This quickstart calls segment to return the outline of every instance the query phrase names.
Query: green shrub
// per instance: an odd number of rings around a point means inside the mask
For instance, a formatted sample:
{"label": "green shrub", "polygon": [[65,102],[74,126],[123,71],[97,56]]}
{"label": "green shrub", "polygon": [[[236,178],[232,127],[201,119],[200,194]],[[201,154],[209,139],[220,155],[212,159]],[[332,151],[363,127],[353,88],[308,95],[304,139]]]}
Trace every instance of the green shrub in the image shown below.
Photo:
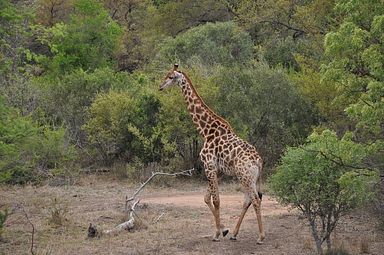
{"label": "green shrub", "polygon": [[95,154],[101,158],[104,164],[110,165],[118,161],[132,162],[134,158],[138,158],[142,163],[159,162],[168,151],[165,146],[166,142],[162,137],[162,133],[159,129],[157,115],[160,109],[160,103],[158,99],[150,94],[144,95],[137,93],[124,91],[120,92],[112,90],[107,93],[99,94],[90,107],[88,111],[88,119],[83,128],[87,133],[89,140],[94,149]]}
{"label": "green shrub", "polygon": [[329,250],[331,247],[331,234],[341,217],[351,210],[373,199],[375,195],[375,187],[379,181],[378,172],[370,169],[364,169],[361,162],[378,148],[374,145],[366,146],[352,141],[350,132],[339,139],[333,131],[325,130],[320,134],[314,133],[308,138],[308,142],[302,146],[295,148],[288,148],[276,172],[269,180],[270,187],[276,197],[284,204],[288,204],[302,212],[309,222],[319,255],[323,253],[322,244],[326,242]]}
{"label": "green shrub", "polygon": [[50,28],[47,28],[45,33],[40,40],[48,45],[52,54],[42,61],[47,67],[52,74],[57,75],[73,72],[73,70],[82,69],[87,71],[114,65],[114,53],[118,50],[119,43],[123,30],[109,15],[107,10],[103,6],[102,1],[92,0],[75,0],[74,7],[68,23],[57,23]]}
{"label": "green shrub", "polygon": [[303,142],[308,135],[312,127],[316,122],[316,117],[306,100],[298,92],[283,71],[278,69],[273,69],[264,64],[256,63],[254,64],[245,66],[239,65],[229,68],[221,68],[214,78],[214,82],[219,88],[217,93],[219,114],[225,117],[231,124],[235,130],[249,142],[255,145],[263,156],[264,161],[270,166],[274,166],[277,162],[286,146],[293,146]]}
{"label": "green shrub", "polygon": [[52,129],[46,125],[41,126],[30,118],[21,116],[15,109],[9,107],[4,103],[2,98],[0,98],[0,183],[21,184],[31,181],[38,181],[49,176],[52,169],[63,167],[73,161],[76,156],[76,152],[73,146],[67,145],[64,138],[65,130],[62,128]]}
{"label": "green shrub", "polygon": [[111,89],[120,89],[128,87],[133,87],[134,82],[126,73],[116,73],[112,68],[100,68],[92,72],[88,72],[81,69],[77,69],[70,73],[60,76],[45,76],[34,79],[34,84],[40,89],[40,108],[44,113],[43,117],[46,122],[52,123],[57,126],[65,125],[67,136],[70,141],[84,146],[86,138],[81,126],[85,123],[87,109],[93,102],[97,94],[109,91]]}
{"label": "green shrub", "polygon": [[233,22],[218,22],[216,23],[208,23],[188,30],[188,31],[166,41],[162,44],[158,53],[154,61],[155,65],[167,68],[173,63],[182,61],[180,64],[184,66],[190,65],[197,61],[207,66],[221,65],[230,66],[236,63],[247,63],[253,58],[253,44],[250,35],[243,31]]}
{"label": "green shrub", "polygon": [[5,211],[0,211],[0,241],[1,239],[4,227],[4,224],[7,219],[8,215],[9,215],[7,210],[3,210]]}

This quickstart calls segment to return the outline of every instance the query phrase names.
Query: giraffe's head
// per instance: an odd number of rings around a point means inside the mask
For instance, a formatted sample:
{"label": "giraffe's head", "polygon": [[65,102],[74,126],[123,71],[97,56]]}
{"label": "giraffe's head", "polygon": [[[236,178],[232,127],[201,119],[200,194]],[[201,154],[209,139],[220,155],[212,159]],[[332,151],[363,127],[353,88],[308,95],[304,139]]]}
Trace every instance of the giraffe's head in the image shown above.
{"label": "giraffe's head", "polygon": [[167,73],[167,74],[163,82],[160,86],[159,90],[161,91],[170,86],[175,85],[181,85],[183,78],[183,74],[179,71],[178,70],[178,64],[175,64],[173,69]]}

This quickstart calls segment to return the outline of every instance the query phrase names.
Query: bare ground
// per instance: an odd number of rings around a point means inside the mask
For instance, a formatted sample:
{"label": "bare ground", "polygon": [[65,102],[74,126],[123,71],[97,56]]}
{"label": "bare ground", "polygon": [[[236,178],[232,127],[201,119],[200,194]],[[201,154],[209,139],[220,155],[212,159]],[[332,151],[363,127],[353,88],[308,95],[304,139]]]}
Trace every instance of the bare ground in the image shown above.
{"label": "bare ground", "polygon": [[[203,183],[192,182],[178,183],[176,188],[164,188],[148,187],[142,194],[141,206],[137,211],[138,229],[132,232],[123,231],[115,234],[105,234],[98,238],[86,239],[89,223],[97,224],[99,230],[107,230],[124,221],[124,197],[132,194],[136,186],[95,176],[89,176],[76,185],[57,187],[46,186],[38,187],[29,186],[23,187],[0,187],[0,209],[8,208],[13,211],[6,222],[2,240],[0,240],[0,254],[31,254],[31,227],[21,209],[26,212],[35,228],[33,250],[35,254],[273,254],[315,254],[315,249],[306,220],[302,218],[298,212],[282,206],[267,195],[263,196],[262,212],[266,231],[266,238],[263,245],[256,245],[258,233],[254,211],[250,209],[245,218],[238,237],[238,241],[231,241],[226,237],[219,242],[213,242],[205,236],[213,234],[213,217],[203,201],[205,187]],[[352,254],[383,254],[384,246],[384,234],[377,230],[376,219],[366,212],[356,212],[342,219],[337,229],[334,238],[336,246],[341,246]],[[243,196],[232,183],[221,186],[221,212],[223,223],[231,229],[235,226],[242,204]]]}

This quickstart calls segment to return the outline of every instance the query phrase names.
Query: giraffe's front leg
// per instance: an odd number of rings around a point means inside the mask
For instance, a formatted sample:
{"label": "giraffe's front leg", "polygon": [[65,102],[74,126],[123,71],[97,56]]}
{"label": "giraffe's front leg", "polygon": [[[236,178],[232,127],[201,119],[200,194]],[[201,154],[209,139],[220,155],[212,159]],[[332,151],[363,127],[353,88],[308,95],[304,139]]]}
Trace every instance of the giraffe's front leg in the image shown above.
{"label": "giraffe's front leg", "polygon": [[[207,192],[204,199],[206,204],[210,209],[214,217],[216,230],[214,235],[213,237],[213,241],[219,241],[219,237],[222,232],[223,236],[227,235],[229,231],[227,228],[226,230],[222,224],[221,226],[220,219],[220,201],[218,187],[218,182],[216,173],[205,171],[207,172],[208,182],[208,187]],[[210,168],[205,168],[208,169]]]}
{"label": "giraffe's front leg", "polygon": [[[210,188],[210,186],[208,186],[207,192],[204,198],[204,200],[207,205],[211,211],[214,217],[216,228],[217,230],[217,226],[218,224],[220,225],[220,229],[216,231],[214,235],[212,240],[215,241],[219,241],[218,237],[220,236],[220,233],[222,233],[224,237],[228,234],[229,230],[229,229],[226,228],[221,224],[216,221],[217,217],[216,218],[217,213],[216,210],[216,206],[219,208],[219,204],[216,203],[215,207],[213,203],[212,205],[212,199]],[[218,217],[220,221],[220,216],[218,212]]]}

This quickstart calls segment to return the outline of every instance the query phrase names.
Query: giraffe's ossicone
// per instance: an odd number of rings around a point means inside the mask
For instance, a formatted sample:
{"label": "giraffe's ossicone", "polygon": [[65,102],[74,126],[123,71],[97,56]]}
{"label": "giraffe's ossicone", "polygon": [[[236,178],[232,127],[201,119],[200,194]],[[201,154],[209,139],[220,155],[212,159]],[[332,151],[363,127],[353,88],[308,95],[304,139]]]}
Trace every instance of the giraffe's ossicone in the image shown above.
{"label": "giraffe's ossicone", "polygon": [[259,236],[257,243],[261,244],[265,236],[261,215],[261,204],[260,179],[263,163],[262,159],[254,147],[237,136],[234,132],[229,123],[210,109],[198,94],[189,78],[185,73],[178,70],[177,63],[172,70],[168,72],[163,83],[159,86],[161,90],[174,85],[180,87],[186,103],[188,110],[199,133],[204,139],[204,144],[200,153],[200,157],[204,165],[205,171],[208,181],[208,188],[204,199],[213,214],[215,221],[216,231],[213,237],[213,241],[218,241],[221,234],[225,236],[228,232],[220,222],[220,201],[218,189],[218,172],[237,177],[242,187],[245,197],[241,213],[232,235],[231,240],[236,240],[242,221],[248,208],[252,204],[255,211],[259,229]]}

